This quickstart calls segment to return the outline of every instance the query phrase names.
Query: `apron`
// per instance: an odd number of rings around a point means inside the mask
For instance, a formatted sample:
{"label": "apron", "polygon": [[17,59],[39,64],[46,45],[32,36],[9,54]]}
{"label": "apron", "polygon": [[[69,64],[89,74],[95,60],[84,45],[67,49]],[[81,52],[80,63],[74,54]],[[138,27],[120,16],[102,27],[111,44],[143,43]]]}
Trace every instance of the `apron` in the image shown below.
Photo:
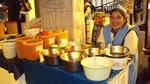
{"label": "apron", "polygon": [[[105,25],[103,32],[104,37],[106,45],[111,44],[114,46],[118,45],[122,45],[124,40],[124,39],[128,33],[131,29],[134,29],[137,34],[138,38],[140,37],[140,31],[138,26],[133,26],[126,24],[121,28],[119,30],[113,40],[111,42],[111,29],[112,29],[110,25],[110,24],[106,26]],[[135,54],[132,58],[132,59],[134,62],[130,65],[129,70],[128,84],[136,84],[137,72],[137,55]]]}

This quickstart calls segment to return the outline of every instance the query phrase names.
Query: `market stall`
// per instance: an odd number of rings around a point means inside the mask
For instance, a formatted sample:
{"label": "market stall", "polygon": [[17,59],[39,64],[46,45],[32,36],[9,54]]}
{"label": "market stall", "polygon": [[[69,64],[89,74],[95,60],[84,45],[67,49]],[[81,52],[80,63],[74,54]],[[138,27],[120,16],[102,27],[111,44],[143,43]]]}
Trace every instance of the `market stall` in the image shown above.
{"label": "market stall", "polygon": [[[77,55],[79,54],[73,55],[73,56],[82,58],[78,63],[79,65],[82,60],[82,59],[90,58],[90,56],[103,57],[108,57],[102,54],[104,54],[102,49],[101,48],[99,43],[99,46],[98,46],[90,44],[87,46],[84,41],[85,41],[84,31],[84,18],[83,9],[78,9],[79,4],[83,6],[83,0],[79,1],[72,1],[71,4],[70,4],[65,0],[59,2],[58,0],[54,1],[43,0],[42,2],[41,0],[42,16],[42,27],[44,28],[34,28],[26,29],[23,36],[13,39],[13,41],[8,39],[3,42],[2,43],[2,47],[1,51],[3,52],[0,56],[0,60],[2,60],[0,64],[1,66],[2,67],[15,74],[15,79],[17,80],[24,72],[25,74],[27,84],[50,84],[48,83],[57,84],[128,84],[129,67],[134,62],[131,60],[126,59],[125,67],[120,69],[115,70],[111,68],[113,66],[113,62],[112,61],[112,66],[110,67],[110,73],[106,79],[105,80],[101,80],[95,81],[88,79],[82,66],[81,70],[77,71],[67,71],[65,68],[65,63],[61,63],[57,65],[57,63],[52,64],[54,65],[50,65],[48,64],[54,61],[62,61],[64,60],[60,59],[62,55],[66,53],[68,54],[70,51],[82,53],[87,55],[87,57],[83,58],[82,55]],[[96,43],[97,37],[100,33],[100,29],[109,21],[109,16],[105,15],[100,15],[100,14],[105,12],[95,12],[95,17],[94,18],[95,22],[95,26],[93,30],[96,33],[93,33],[93,41],[95,45]],[[87,54],[86,49],[92,48],[95,47],[100,49],[97,51],[101,54],[96,55],[97,53],[96,52],[91,55]],[[80,51],[75,51],[71,49],[75,46],[84,46],[84,48],[81,48]],[[71,8],[70,8],[66,6],[71,5],[75,3],[75,7]],[[126,56],[124,52],[123,55],[128,58],[129,52]],[[3,45],[8,43],[10,42],[6,47]],[[68,15],[72,17],[70,18],[64,18],[68,17]],[[117,66],[119,66],[119,63],[116,63]],[[16,32],[12,34],[16,34],[18,32]],[[107,12],[111,11],[109,9]],[[65,16],[63,17],[61,15],[61,14]],[[11,23],[15,23],[13,22],[8,22]],[[50,62],[49,60],[45,59],[50,59]],[[70,67],[74,67],[76,66],[72,66]],[[3,34],[2,37],[4,36]],[[106,63],[101,63],[104,64]]]}
{"label": "market stall", "polygon": [[[129,61],[125,68],[117,70],[111,70],[111,72],[108,78],[104,80],[100,81],[93,81],[88,79],[85,74],[84,70],[82,69],[78,71],[74,71],[72,72],[65,70],[65,64],[61,64],[63,63],[56,65],[57,64],[51,65],[47,63],[46,63],[45,57],[44,60],[45,60],[43,63],[40,59],[41,55],[40,57],[39,51],[45,47],[42,48],[41,46],[43,46],[39,40],[31,37],[17,37],[16,40],[16,50],[17,57],[13,57],[10,54],[9,56],[5,54],[4,49],[5,48],[2,48],[3,50],[1,50],[1,57],[0,59],[3,60],[1,64],[3,65],[6,64],[11,66],[7,67],[8,70],[13,70],[15,71],[11,71],[15,74],[16,79],[20,78],[20,77],[24,71],[26,79],[27,84],[47,84],[51,83],[62,84],[69,84],[67,83],[75,84],[79,83],[80,84],[88,83],[93,84],[114,84],[112,83],[119,84],[121,81],[121,84],[127,84],[128,80],[128,73],[129,67],[132,63],[132,61]],[[52,51],[51,53],[51,48],[53,49],[57,49],[56,47],[64,49],[63,48],[62,46],[67,46],[61,44],[66,44],[61,42],[62,39],[69,39],[66,37],[59,37],[62,36],[66,36],[66,33],[60,31],[56,35],[56,30],[55,33],[56,37],[58,37],[54,42],[56,41],[58,44],[60,40],[60,44],[56,46],[56,44],[50,44],[50,42],[46,43],[50,47],[43,49],[45,50],[49,49],[50,55],[50,57],[58,57],[57,59],[59,59],[60,53]],[[45,31],[42,31],[40,34],[37,35],[43,35],[43,33],[42,32],[45,32],[44,35],[48,35],[51,34]],[[2,41],[2,47],[4,47],[3,44],[4,46],[5,40],[4,43]],[[44,40],[42,42],[44,43],[48,40]],[[71,48],[72,52],[73,51],[72,47],[73,45],[72,43]],[[100,56],[97,57],[104,57],[98,54],[96,54]],[[22,54],[20,53],[20,49],[22,50]],[[68,48],[66,49],[68,49],[67,51],[70,49]],[[27,54],[27,52],[31,52],[29,53]],[[8,58],[8,57],[12,57],[12,58]],[[84,47],[83,49],[80,50],[84,50]],[[55,32],[53,31],[52,31],[53,33]],[[63,41],[66,42],[66,41],[67,40]],[[59,60],[60,61],[63,59]],[[51,61],[53,62],[52,59]],[[75,48],[74,50],[76,50]],[[8,53],[10,53],[9,51]],[[24,54],[25,52],[26,54]],[[79,56],[81,56],[80,54]],[[22,63],[23,61],[23,65]],[[70,66],[72,66],[71,64]],[[57,31],[58,32],[58,29]],[[59,56],[58,55],[59,53]],[[20,60],[21,59],[23,60]]]}

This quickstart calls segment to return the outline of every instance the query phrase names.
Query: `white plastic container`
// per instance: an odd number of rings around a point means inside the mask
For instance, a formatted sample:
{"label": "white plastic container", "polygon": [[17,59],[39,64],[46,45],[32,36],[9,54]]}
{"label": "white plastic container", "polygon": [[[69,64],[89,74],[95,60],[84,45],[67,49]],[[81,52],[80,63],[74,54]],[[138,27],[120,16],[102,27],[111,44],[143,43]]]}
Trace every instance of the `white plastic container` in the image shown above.
{"label": "white plastic container", "polygon": [[121,70],[125,68],[127,64],[128,60],[128,57],[124,57],[126,58],[112,58],[113,62],[114,60],[114,65],[112,67],[113,70]]}
{"label": "white plastic container", "polygon": [[3,54],[6,59],[11,59],[15,58],[17,54],[16,53],[16,42],[14,41],[4,41],[2,44],[2,48]]}
{"label": "white plastic container", "polygon": [[34,36],[40,32],[41,28],[31,28],[33,29],[28,29],[24,30],[25,37],[26,36],[30,37]]}
{"label": "white plastic container", "polygon": [[88,57],[90,58],[83,59],[81,62],[81,64],[83,67],[85,75],[89,80],[98,81],[106,80],[109,76],[111,72],[111,69],[114,63],[112,59],[104,57]]}

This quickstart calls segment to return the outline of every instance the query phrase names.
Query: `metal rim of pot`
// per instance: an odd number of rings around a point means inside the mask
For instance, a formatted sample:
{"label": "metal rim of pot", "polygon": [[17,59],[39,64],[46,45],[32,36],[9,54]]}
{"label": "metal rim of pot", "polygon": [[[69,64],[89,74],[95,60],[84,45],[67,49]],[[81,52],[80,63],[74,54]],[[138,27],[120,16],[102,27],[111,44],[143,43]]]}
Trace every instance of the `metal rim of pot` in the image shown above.
{"label": "metal rim of pot", "polygon": [[[82,56],[80,60],[74,60],[76,61],[72,60],[68,60],[70,61],[64,59],[64,55],[69,53],[64,53],[60,55],[60,59],[66,62],[79,62],[83,59],[87,58],[88,56],[87,55],[83,58]],[[82,52],[80,55],[83,54]]]}
{"label": "metal rim of pot", "polygon": [[111,53],[113,54],[109,53],[106,53],[107,49],[106,47],[103,51],[103,55],[107,57],[114,58],[121,58],[130,57],[130,51],[129,49],[128,53],[123,54],[115,53],[117,54]]}
{"label": "metal rim of pot", "polygon": [[[93,47],[91,48],[87,48],[83,51],[89,56],[93,56],[93,55],[97,56],[101,56],[103,53],[102,54],[102,49],[101,48]],[[96,54],[90,53],[92,48],[93,50],[94,48],[97,49],[99,49],[99,53]],[[96,50],[95,52],[97,52]],[[87,50],[87,51],[86,52],[86,50]],[[88,52],[88,53],[87,54],[87,52]]]}

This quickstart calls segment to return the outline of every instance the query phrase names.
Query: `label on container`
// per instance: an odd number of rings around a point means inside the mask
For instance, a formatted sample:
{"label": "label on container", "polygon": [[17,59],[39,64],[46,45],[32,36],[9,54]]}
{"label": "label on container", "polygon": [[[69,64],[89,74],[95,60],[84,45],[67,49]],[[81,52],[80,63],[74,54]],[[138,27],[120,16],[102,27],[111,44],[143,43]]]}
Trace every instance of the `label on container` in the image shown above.
{"label": "label on container", "polygon": [[53,37],[51,38],[49,38],[49,44],[54,44],[55,42],[55,38]]}
{"label": "label on container", "polygon": [[43,46],[38,46],[37,48],[36,46],[36,51],[39,51],[43,49]]}
{"label": "label on container", "polygon": [[60,42],[59,46],[62,47],[66,47],[68,44],[68,39],[61,39]]}

